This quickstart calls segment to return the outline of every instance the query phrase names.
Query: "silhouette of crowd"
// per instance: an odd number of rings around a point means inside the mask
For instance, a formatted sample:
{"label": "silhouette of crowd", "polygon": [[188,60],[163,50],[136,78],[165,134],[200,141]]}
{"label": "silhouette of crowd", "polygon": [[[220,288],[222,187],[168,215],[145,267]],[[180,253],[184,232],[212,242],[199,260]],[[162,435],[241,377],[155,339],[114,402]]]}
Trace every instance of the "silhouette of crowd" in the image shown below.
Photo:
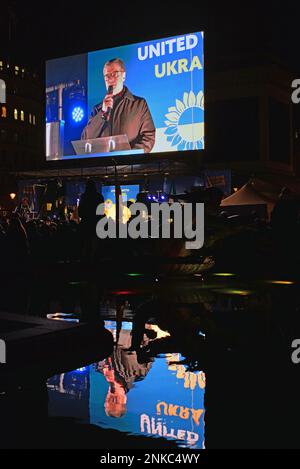
{"label": "silhouette of crowd", "polygon": [[[61,218],[42,217],[37,219],[29,219],[16,211],[9,218],[0,215],[0,251],[2,268],[19,266],[23,266],[30,262],[44,263],[51,262],[74,262],[78,261],[93,262],[104,258],[108,259],[112,258],[117,259],[128,256],[160,256],[173,257],[198,256],[199,252],[186,252],[184,248],[185,240],[171,239],[153,239],[149,233],[149,239],[99,239],[96,235],[96,224],[101,216],[96,216],[96,207],[105,200],[97,190],[93,181],[88,181],[85,192],[81,197],[78,209],[80,221],[66,215]],[[299,220],[299,201],[288,189],[284,189],[275,205],[269,221],[260,217],[255,211],[248,216],[227,214],[220,206],[223,193],[214,187],[203,191],[189,192],[185,201],[194,203],[205,202],[205,243],[200,252],[215,258],[219,263],[226,265],[235,258],[239,261],[253,261],[253,256],[275,255],[282,262],[299,257],[299,247],[298,243],[300,227]],[[145,202],[145,194],[139,194],[136,201]],[[143,222],[150,223],[151,216]]]}

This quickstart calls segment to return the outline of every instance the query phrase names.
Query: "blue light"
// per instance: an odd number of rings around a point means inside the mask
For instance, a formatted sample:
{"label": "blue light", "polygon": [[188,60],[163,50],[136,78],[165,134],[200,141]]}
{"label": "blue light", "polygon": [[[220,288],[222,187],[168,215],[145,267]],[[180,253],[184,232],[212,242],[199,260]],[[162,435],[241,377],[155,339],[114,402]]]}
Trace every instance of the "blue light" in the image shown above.
{"label": "blue light", "polygon": [[74,373],[81,374],[86,373],[86,371],[87,371],[89,367],[87,366],[83,367],[82,367],[75,370]]}
{"label": "blue light", "polygon": [[72,112],[72,118],[76,123],[81,122],[84,117],[84,110],[80,107],[75,107]]}
{"label": "blue light", "polygon": [[165,196],[162,195],[161,198],[163,200],[165,200]]}

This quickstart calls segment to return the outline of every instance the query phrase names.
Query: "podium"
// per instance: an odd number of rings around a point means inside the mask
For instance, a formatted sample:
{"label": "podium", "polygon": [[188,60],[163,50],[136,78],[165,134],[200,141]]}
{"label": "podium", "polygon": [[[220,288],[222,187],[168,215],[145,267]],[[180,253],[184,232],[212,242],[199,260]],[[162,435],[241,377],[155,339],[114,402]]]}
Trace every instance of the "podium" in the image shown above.
{"label": "podium", "polygon": [[82,155],[86,156],[98,153],[107,153],[131,150],[127,135],[126,134],[117,135],[108,137],[102,137],[93,139],[81,140],[73,141],[71,142],[77,155]]}

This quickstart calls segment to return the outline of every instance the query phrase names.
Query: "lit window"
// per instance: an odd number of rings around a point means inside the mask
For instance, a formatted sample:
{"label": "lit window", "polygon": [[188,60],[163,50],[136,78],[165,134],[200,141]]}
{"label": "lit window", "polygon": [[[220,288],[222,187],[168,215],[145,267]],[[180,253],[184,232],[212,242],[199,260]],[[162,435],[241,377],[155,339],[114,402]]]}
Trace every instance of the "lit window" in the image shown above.
{"label": "lit window", "polygon": [[36,125],[36,117],[37,116],[33,115],[33,125]]}
{"label": "lit window", "polygon": [[19,73],[19,67],[17,66],[15,66],[15,75],[18,75]]}
{"label": "lit window", "polygon": [[7,110],[5,106],[2,106],[1,111],[1,116],[2,118],[6,118],[7,116]]}
{"label": "lit window", "polygon": [[14,119],[17,120],[18,120],[18,110],[16,109],[14,109]]}
{"label": "lit window", "polygon": [[31,125],[32,121],[32,116],[30,112],[29,117],[29,122]]}
{"label": "lit window", "polygon": [[3,61],[0,61],[0,70],[3,70]]}
{"label": "lit window", "polygon": [[24,121],[24,112],[25,111],[21,110],[20,115],[21,121],[25,122]]}
{"label": "lit window", "polygon": [[2,79],[0,79],[0,103],[6,103],[6,84],[4,80]]}

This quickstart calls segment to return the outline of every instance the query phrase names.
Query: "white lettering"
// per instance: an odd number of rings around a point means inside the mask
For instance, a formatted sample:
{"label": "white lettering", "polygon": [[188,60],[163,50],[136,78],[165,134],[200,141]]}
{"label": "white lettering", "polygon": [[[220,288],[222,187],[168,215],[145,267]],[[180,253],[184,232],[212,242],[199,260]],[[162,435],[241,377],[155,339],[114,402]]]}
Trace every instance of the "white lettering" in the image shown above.
{"label": "white lettering", "polygon": [[[147,432],[145,433],[151,434],[150,418],[146,414],[142,414],[141,417],[140,421],[141,427],[141,431],[142,433]],[[146,432],[145,429],[145,425],[146,427]]]}
{"label": "white lettering", "polygon": [[161,420],[156,423],[155,418],[151,418],[151,425],[152,435],[154,435],[159,434],[157,435],[162,436],[163,432]]}
{"label": "white lettering", "polygon": [[152,59],[153,57],[157,57],[166,55],[166,53],[171,54],[177,52],[181,52],[195,48],[198,44],[198,37],[194,34],[190,34],[190,35],[178,37],[178,38],[169,39],[165,41],[158,42],[148,45],[144,45],[144,51],[142,47],[138,47],[138,59],[141,61],[148,59],[146,58]]}
{"label": "white lettering", "polygon": [[149,47],[149,58],[152,58],[154,56],[159,57],[160,55],[160,43],[156,43],[156,45],[152,44]]}
{"label": "white lettering", "polygon": [[185,440],[186,435],[186,431],[184,430],[178,430],[177,434],[177,438],[181,440]]}
{"label": "white lettering", "polygon": [[187,239],[194,239],[194,241],[187,241],[185,244],[186,249],[199,249],[203,247],[204,241],[204,203],[196,203],[195,206],[196,215],[195,220],[195,231],[193,228],[193,214],[192,212],[193,208],[191,204],[186,204],[184,207],[184,233]]}
{"label": "white lettering", "polygon": [[[142,433],[146,433],[149,435],[158,435],[176,439],[179,440],[183,440],[187,441],[188,445],[193,445],[199,440],[199,435],[193,432],[188,431],[179,429],[178,428],[177,433],[172,427],[169,432],[166,425],[162,425],[161,421],[155,421],[155,418],[151,417],[151,429],[150,426],[150,418],[147,414],[142,414],[140,418],[141,425],[141,429]],[[145,429],[145,424],[146,426],[146,432]]]}
{"label": "white lettering", "polygon": [[101,464],[126,464],[130,468],[134,461],[134,456],[116,456],[109,454],[111,453],[106,453],[108,454],[106,455],[101,456],[100,461]]}
{"label": "white lettering", "polygon": [[185,38],[183,37],[181,37],[177,39],[177,50],[178,52],[183,51],[185,50],[184,41]]}
{"label": "white lettering", "polygon": [[186,39],[186,49],[188,50],[196,47],[198,43],[198,37],[195,35],[188,35]]}
{"label": "white lettering", "polygon": [[142,50],[140,46],[138,49],[138,58],[141,62],[142,61],[148,58],[148,46],[145,46],[144,56],[142,53]]}
{"label": "white lettering", "polygon": [[172,54],[173,52],[173,46],[175,42],[176,44],[176,39],[171,39],[165,42],[167,46],[168,44],[169,48],[169,54]]}
{"label": "white lettering", "polygon": [[193,432],[187,431],[187,440],[191,445],[197,442],[199,438],[199,435]]}
{"label": "white lettering", "polygon": [[[177,239],[183,239],[182,221],[183,221],[184,233],[185,238],[189,240],[185,244],[186,249],[200,249],[204,243],[204,203],[198,203],[194,206],[188,203],[182,206],[178,202],[171,204],[164,202],[160,204],[155,203],[151,205],[151,237],[156,238],[162,237],[164,239],[171,239],[170,224],[171,212],[173,212],[173,236]],[[141,203],[133,203],[130,208],[132,217],[127,224],[123,224],[121,219],[118,223],[119,233],[118,238],[127,238],[127,228],[128,230],[128,236],[133,239],[141,238],[145,239],[149,237],[148,228],[148,223],[144,220],[143,216],[148,214],[148,210],[147,206]],[[104,217],[105,204],[100,204],[96,210],[96,215],[103,217],[96,223],[96,233],[99,239],[113,238],[117,238],[117,224],[110,218]],[[160,213],[162,216],[162,222],[160,226]],[[119,206],[122,211],[123,207],[120,202]],[[134,217],[138,213],[140,214]]]}
{"label": "white lettering", "polygon": [[295,364],[299,364],[300,362],[300,339],[296,339],[292,342],[291,347],[297,349],[295,350],[294,350],[291,356],[292,362]]}
{"label": "white lettering", "polygon": [[293,91],[291,98],[293,103],[296,104],[298,104],[300,101],[300,79],[294,79],[292,83],[292,88],[296,88],[295,91]]}
{"label": "white lettering", "polygon": [[0,363],[5,364],[6,362],[6,344],[4,340],[2,339],[0,339]]}
{"label": "white lettering", "polygon": [[129,222],[128,231],[129,237],[133,239],[141,238],[145,238],[144,239],[148,237],[148,223],[145,223],[143,217],[143,213],[146,209],[146,213],[148,214],[147,208],[144,204],[140,203],[135,203],[131,205],[130,210],[132,215],[136,215],[139,211],[139,215],[135,217]]}

